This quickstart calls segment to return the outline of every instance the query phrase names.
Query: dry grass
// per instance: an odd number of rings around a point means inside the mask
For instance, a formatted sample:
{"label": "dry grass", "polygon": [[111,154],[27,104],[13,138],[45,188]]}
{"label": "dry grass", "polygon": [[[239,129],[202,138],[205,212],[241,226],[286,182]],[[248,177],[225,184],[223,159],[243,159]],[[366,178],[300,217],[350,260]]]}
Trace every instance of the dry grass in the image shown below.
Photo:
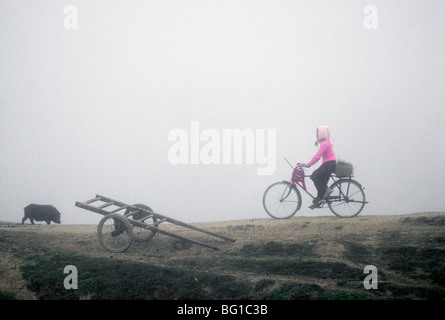
{"label": "dry grass", "polygon": [[[189,245],[170,237],[158,234],[147,243],[134,242],[125,253],[111,253],[101,247],[96,234],[96,225],[30,225],[0,224],[0,292],[12,292],[17,299],[41,298],[37,293],[28,291],[19,266],[26,264],[26,256],[61,253],[70,255],[128,261],[166,267],[174,267],[184,270],[196,270],[214,274],[229,275],[252,284],[266,295],[280,289],[286,283],[313,285],[330,292],[344,290],[367,295],[371,293],[363,289],[363,277],[352,278],[368,264],[374,264],[379,270],[380,289],[374,292],[381,298],[393,298],[397,290],[404,286],[443,291],[444,285],[434,272],[441,272],[445,262],[440,260],[445,250],[445,213],[424,213],[400,216],[361,216],[350,219],[342,219],[334,217],[294,218],[285,221],[269,219],[243,220],[196,224],[198,227],[234,238],[236,243],[228,242],[194,231],[173,225],[161,225],[162,229],[171,231],[180,235],[217,246],[221,249],[217,251],[195,245]],[[405,258],[402,254],[403,248],[410,248],[417,258],[425,259],[425,268],[421,263],[406,271],[396,267],[394,254],[401,253],[400,260]],[[439,253],[439,260],[435,262],[436,271],[428,271],[432,262],[422,254],[432,249]],[[429,298],[413,293],[412,297],[404,292],[403,298]],[[258,284],[270,283],[260,289]],[[332,268],[341,268],[333,274]]]}

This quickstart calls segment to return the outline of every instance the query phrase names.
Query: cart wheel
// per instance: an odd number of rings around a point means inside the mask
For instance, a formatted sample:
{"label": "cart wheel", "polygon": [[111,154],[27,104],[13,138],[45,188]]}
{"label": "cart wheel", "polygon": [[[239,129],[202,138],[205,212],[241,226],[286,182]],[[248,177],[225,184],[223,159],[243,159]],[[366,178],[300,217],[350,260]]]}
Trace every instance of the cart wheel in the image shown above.
{"label": "cart wheel", "polygon": [[[136,241],[147,241],[151,239],[156,233],[157,232],[143,227],[133,225],[132,228],[134,239]],[[156,217],[153,216],[143,221],[146,225],[153,226],[156,222],[157,221]],[[139,220],[144,217],[149,215],[144,212],[139,212],[135,214],[131,217],[135,220]],[[145,209],[145,210],[153,212],[153,211],[150,207],[143,204],[135,204],[132,206],[139,208]]]}
{"label": "cart wheel", "polygon": [[132,227],[126,218],[119,214],[109,214],[104,216],[99,223],[97,233],[98,231],[98,237],[100,242],[104,248],[112,252],[117,252],[115,253],[123,252],[128,249],[131,244],[133,237]]}

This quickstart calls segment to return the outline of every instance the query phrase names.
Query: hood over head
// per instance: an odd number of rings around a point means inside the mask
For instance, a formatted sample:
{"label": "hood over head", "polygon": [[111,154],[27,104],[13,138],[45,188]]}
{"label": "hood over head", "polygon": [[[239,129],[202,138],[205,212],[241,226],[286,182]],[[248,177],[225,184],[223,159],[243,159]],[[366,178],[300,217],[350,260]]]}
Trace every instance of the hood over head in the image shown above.
{"label": "hood over head", "polygon": [[334,141],[332,134],[330,132],[329,128],[326,126],[318,126],[317,131],[317,142],[320,143],[325,140],[329,141],[332,145]]}

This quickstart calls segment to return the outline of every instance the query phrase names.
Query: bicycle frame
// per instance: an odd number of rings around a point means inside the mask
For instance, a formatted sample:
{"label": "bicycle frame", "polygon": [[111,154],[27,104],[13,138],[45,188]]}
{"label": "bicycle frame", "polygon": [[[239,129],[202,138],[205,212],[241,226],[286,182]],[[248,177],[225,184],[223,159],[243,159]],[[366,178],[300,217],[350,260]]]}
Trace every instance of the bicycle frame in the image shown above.
{"label": "bicycle frame", "polygon": [[288,182],[292,183],[294,187],[298,190],[297,185],[304,191],[313,199],[315,198],[311,193],[304,188],[303,187],[299,182],[295,182],[293,179],[289,180],[291,181],[283,180],[284,182]]}
{"label": "bicycle frame", "polygon": [[[298,191],[298,187],[300,187],[308,195],[313,199],[315,199],[315,196],[314,196],[298,182],[297,182],[292,179],[290,181],[284,180],[282,181],[292,184]],[[348,201],[349,189],[350,183],[348,183],[348,186],[346,191],[339,189],[340,196],[338,200],[345,199]],[[333,175],[329,177],[333,180],[333,184],[334,183],[340,180],[345,180],[354,181],[349,177],[336,177]],[[323,199],[322,202],[328,201],[332,201],[332,199]],[[368,203],[366,200],[364,203]],[[356,202],[358,201],[353,201]]]}
{"label": "bicycle frame", "polygon": [[[310,196],[313,199],[315,199],[315,196],[314,196],[298,182],[295,182],[292,178],[290,181],[284,180],[282,181],[287,182],[288,182],[292,183],[294,187],[298,190],[297,186],[299,186],[302,190],[306,192],[306,194]],[[331,177],[334,181],[335,183],[336,181],[332,175]]]}

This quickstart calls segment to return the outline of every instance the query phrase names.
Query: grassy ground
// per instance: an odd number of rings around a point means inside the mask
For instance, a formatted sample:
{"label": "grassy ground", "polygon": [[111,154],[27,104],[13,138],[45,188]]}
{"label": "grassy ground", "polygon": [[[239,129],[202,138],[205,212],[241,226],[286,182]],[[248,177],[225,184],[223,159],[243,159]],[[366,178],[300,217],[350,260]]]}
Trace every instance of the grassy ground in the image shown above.
{"label": "grassy ground", "polygon": [[[298,218],[283,221],[264,219],[197,224],[199,227],[234,238],[236,243],[228,242],[173,225],[161,225],[163,229],[220,247],[217,251],[183,242],[164,235],[156,235],[150,242],[134,243],[125,253],[111,253],[102,248],[96,236],[96,226],[84,225],[28,225],[4,224],[0,226],[0,299],[256,299],[306,299],[317,300],[346,299],[445,299],[445,213],[426,213],[400,216],[364,216],[351,219],[342,219],[334,217]],[[65,277],[64,267],[72,264],[78,269],[78,290],[66,290],[63,285]],[[363,283],[366,275],[363,268],[373,264],[378,270],[378,289],[365,290]]]}

